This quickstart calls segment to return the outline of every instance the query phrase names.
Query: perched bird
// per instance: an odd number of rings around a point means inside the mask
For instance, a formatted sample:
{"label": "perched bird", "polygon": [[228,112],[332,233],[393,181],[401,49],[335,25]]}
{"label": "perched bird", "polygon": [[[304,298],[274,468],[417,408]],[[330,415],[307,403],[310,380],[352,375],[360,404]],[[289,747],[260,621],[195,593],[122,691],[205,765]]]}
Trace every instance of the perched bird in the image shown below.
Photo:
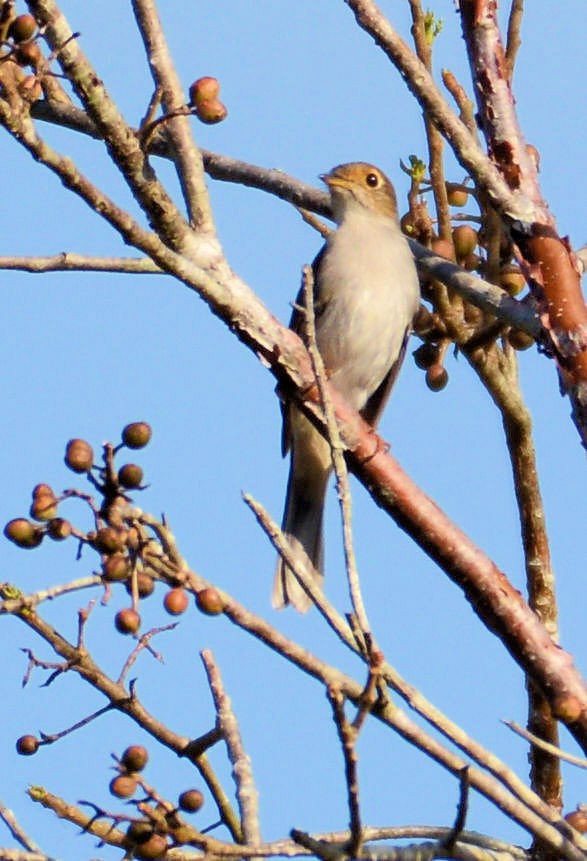
{"label": "perched bird", "polygon": [[[338,224],[313,262],[316,339],[330,382],[352,407],[360,412],[364,419],[375,426],[382,412],[403,360],[413,319],[419,305],[419,283],[412,254],[399,226],[394,188],[383,172],[369,164],[359,162],[339,165],[321,178],[329,188],[333,217]],[[332,466],[329,443],[294,404],[285,404],[283,408],[283,454],[292,451],[282,529],[295,551],[313,566],[313,574],[320,585],[323,578],[323,511],[327,485]],[[312,603],[282,558],[277,563],[273,593],[273,606],[280,609],[290,603],[303,613]],[[294,310],[290,326],[294,331],[303,332],[303,312]],[[300,291],[296,305],[304,306],[303,295]]]}

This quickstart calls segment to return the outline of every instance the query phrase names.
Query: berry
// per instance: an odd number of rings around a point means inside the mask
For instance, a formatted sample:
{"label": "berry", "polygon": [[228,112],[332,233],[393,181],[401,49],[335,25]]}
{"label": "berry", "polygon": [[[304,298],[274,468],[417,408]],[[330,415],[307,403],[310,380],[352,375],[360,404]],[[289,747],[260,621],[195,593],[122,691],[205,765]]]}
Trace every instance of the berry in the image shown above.
{"label": "berry", "polygon": [[196,593],[196,603],[199,610],[207,615],[217,615],[222,613],[224,609],[224,603],[220,594],[214,587],[208,587],[201,590]]}
{"label": "berry", "polygon": [[140,848],[137,853],[139,857],[148,861],[155,861],[165,855],[168,845],[165,837],[159,834],[152,834],[146,841],[140,844]]}
{"label": "berry", "polygon": [[145,767],[148,761],[148,752],[145,747],[138,745],[130,745],[123,753],[121,757],[121,763],[127,771],[135,772],[142,771]]}
{"label": "berry", "polygon": [[129,560],[123,553],[114,553],[105,559],[102,566],[102,575],[104,579],[109,582],[123,581],[127,579],[130,573]]}
{"label": "berry", "polygon": [[448,383],[448,374],[444,366],[439,363],[435,363],[428,368],[426,372],[425,379],[428,388],[435,392],[440,391],[445,388]]}
{"label": "berry", "polygon": [[201,791],[194,789],[190,789],[181,793],[178,800],[178,806],[185,812],[196,812],[204,805],[204,797]]}
{"label": "berry", "polygon": [[72,524],[67,520],[60,517],[56,517],[49,521],[47,528],[47,535],[55,541],[61,541],[66,539],[72,534]]}
{"label": "berry", "polygon": [[130,845],[139,845],[147,841],[153,834],[153,826],[151,822],[147,820],[139,820],[131,822],[127,830],[126,835],[128,841]]}
{"label": "berry", "polygon": [[150,425],[145,422],[136,422],[126,425],[122,432],[122,440],[125,446],[131,449],[139,449],[145,447],[149,442],[152,435],[152,431]]}
{"label": "berry", "polygon": [[136,634],[140,627],[141,622],[139,614],[132,608],[124,608],[117,613],[115,617],[115,626],[118,631],[123,634]]}
{"label": "berry", "polygon": [[42,58],[42,53],[40,48],[36,41],[29,41],[16,45],[14,56],[18,64],[22,66],[30,66],[36,69]]}
{"label": "berry", "polygon": [[41,521],[51,520],[56,517],[58,500],[50,486],[43,484],[38,484],[33,490],[32,496],[33,500],[30,510],[30,515],[35,519]]}
{"label": "berry", "polygon": [[453,229],[452,233],[456,256],[460,260],[465,258],[474,251],[478,243],[478,232],[468,225],[461,225]]}
{"label": "berry", "polygon": [[36,753],[40,745],[39,741],[34,735],[22,735],[16,742],[16,750],[21,755],[29,756]]}
{"label": "berry", "polygon": [[582,833],[587,833],[587,809],[580,806],[575,810],[565,815],[565,820],[576,830]]}
{"label": "berry", "polygon": [[534,343],[534,339],[528,334],[520,330],[512,329],[508,334],[507,339],[513,348],[519,351],[523,351],[529,349]]}
{"label": "berry", "polygon": [[502,268],[499,274],[499,282],[503,289],[507,291],[510,296],[517,296],[523,289],[526,282],[523,274],[520,268],[513,263]]}
{"label": "berry", "polygon": [[77,473],[83,473],[88,471],[92,468],[94,456],[92,447],[85,440],[79,439],[73,439],[68,442],[64,459],[67,466],[73,471]]}
{"label": "berry", "polygon": [[136,790],[137,786],[137,779],[127,774],[120,774],[113,778],[109,784],[110,793],[120,798],[128,798],[132,796]]}
{"label": "berry", "polygon": [[446,183],[448,203],[454,207],[462,207],[466,205],[468,198],[468,192],[460,185],[453,183]]}
{"label": "berry", "polygon": [[[138,572],[136,577],[138,598],[144,598],[149,597],[153,592],[155,588],[155,582],[151,576],[144,572]],[[126,583],[127,593],[132,594],[132,582],[129,578]]]}
{"label": "berry", "polygon": [[449,260],[455,260],[455,254],[453,246],[451,242],[440,238],[437,238],[431,242],[431,250],[436,254]]}
{"label": "berry", "polygon": [[129,489],[135,489],[140,487],[143,479],[143,470],[139,465],[133,464],[125,464],[120,469],[118,473],[118,480],[121,485]]}
{"label": "berry", "polygon": [[179,615],[185,612],[189,603],[188,595],[183,588],[177,587],[168,591],[164,599],[164,607],[170,615]]}
{"label": "berry", "polygon": [[101,552],[107,554],[117,553],[121,551],[125,548],[126,540],[126,531],[110,527],[104,527],[97,530],[92,542],[95,548]]}
{"label": "berry", "polygon": [[16,17],[11,24],[8,33],[9,37],[16,43],[25,42],[29,40],[35,35],[37,28],[37,24],[35,18],[29,14],[23,14]]}
{"label": "berry", "polygon": [[203,102],[217,99],[220,89],[220,85],[217,79],[213,77],[206,76],[200,78],[192,83],[189,89],[190,105],[196,107]]}
{"label": "berry", "polygon": [[427,369],[437,361],[438,353],[438,349],[437,345],[427,342],[423,342],[413,353],[414,360],[418,368],[423,369]]}
{"label": "berry", "polygon": [[211,99],[209,100],[204,100],[198,103],[195,109],[196,116],[206,124],[215,124],[220,122],[225,119],[228,114],[227,110],[223,103],[217,99]]}
{"label": "berry", "polygon": [[23,518],[16,518],[7,523],[4,529],[4,535],[11,541],[21,548],[31,549],[40,545],[43,535],[39,528],[30,521]]}

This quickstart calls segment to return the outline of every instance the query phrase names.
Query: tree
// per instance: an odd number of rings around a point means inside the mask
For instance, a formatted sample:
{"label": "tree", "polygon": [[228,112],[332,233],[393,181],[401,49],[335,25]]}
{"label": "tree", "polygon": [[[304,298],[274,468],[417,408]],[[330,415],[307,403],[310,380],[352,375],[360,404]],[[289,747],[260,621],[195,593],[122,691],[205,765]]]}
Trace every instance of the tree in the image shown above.
{"label": "tree", "polygon": [[[294,244],[292,270],[311,257],[307,228],[296,225],[282,202],[262,217],[266,239],[249,225],[258,216],[242,202],[265,192],[325,217],[328,198],[286,174],[217,154],[229,149],[228,122],[209,131],[216,150],[201,157],[191,133],[194,111],[202,117],[201,88],[213,86],[209,68],[191,54],[186,80],[208,78],[188,94],[179,83],[155,6],[146,0],[132,4],[137,31],[141,36],[157,91],[148,108],[145,75],[134,90],[112,96],[136,42],[116,6],[110,19],[103,10],[62,14],[50,0],[29,1],[39,34],[23,40],[12,17],[22,11],[4,3],[5,57],[1,67],[0,122],[19,183],[29,183],[29,161],[17,162],[19,147],[40,164],[32,188],[18,187],[10,196],[10,224],[26,211],[26,258],[0,258],[1,268],[58,271],[60,296],[49,303],[77,301],[65,269],[94,284],[96,271],[129,273],[104,287],[100,281],[98,321],[86,310],[83,336],[68,337],[71,367],[52,366],[57,347],[40,314],[34,319],[34,373],[41,374],[47,404],[27,405],[27,375],[17,363],[10,378],[22,400],[16,411],[38,436],[63,400],[83,427],[60,437],[90,436],[94,442],[161,403],[164,440],[159,467],[139,459],[150,481],[164,490],[152,506],[140,475],[119,474],[126,452],[115,439],[90,459],[99,463],[90,488],[83,482],[64,499],[51,488],[64,486],[63,473],[39,441],[9,455],[19,466],[18,496],[6,494],[7,520],[22,510],[22,488],[36,485],[33,514],[50,527],[19,524],[18,544],[34,544],[50,528],[56,538],[69,530],[58,518],[70,515],[76,531],[56,549],[46,539],[25,561],[9,547],[3,613],[20,622],[7,650],[11,661],[24,624],[42,643],[27,634],[28,666],[14,668],[29,680],[43,675],[49,690],[27,695],[17,734],[44,742],[31,760],[17,760],[19,783],[30,781],[32,799],[132,855],[160,854],[164,843],[234,855],[296,853],[359,855],[374,837],[434,840],[433,855],[468,856],[472,845],[517,856],[517,849],[494,842],[523,838],[484,812],[493,841],[472,836],[478,794],[530,834],[534,854],[577,858],[585,853],[581,839],[561,817],[559,757],[532,742],[530,787],[489,753],[503,709],[521,712],[521,679],[528,685],[529,731],[558,745],[557,720],[585,748],[585,686],[569,655],[574,650],[555,646],[558,634],[551,561],[528,413],[517,383],[516,349],[533,339],[546,356],[530,366],[558,409],[549,365],[555,365],[581,438],[585,441],[584,354],[578,261],[560,237],[539,186],[534,150],[528,150],[520,130],[510,86],[520,36],[521,3],[512,3],[504,55],[493,3],[461,2],[459,16],[473,74],[474,109],[462,85],[463,66],[443,75],[443,88],[433,82],[432,58],[445,37],[438,18],[409,3],[414,48],[409,48],[372,2],[349,0],[348,45],[358,75],[358,54],[366,43],[355,21],[396,65],[424,113],[424,137],[398,132],[397,146],[378,146],[389,162],[402,153],[410,211],[404,221],[421,269],[424,309],[415,323],[422,344],[415,353],[431,388],[441,388],[447,364],[454,383],[425,407],[421,374],[404,372],[417,387],[418,413],[399,390],[390,411],[396,418],[391,454],[330,390],[326,401],[333,406],[351,470],[415,543],[413,547],[384,517],[363,532],[360,494],[357,551],[369,621],[362,616],[355,582],[351,618],[339,551],[330,547],[329,594],[333,605],[316,595],[322,613],[304,619],[268,616],[272,549],[250,522],[235,534],[230,520],[245,521],[246,509],[235,507],[240,480],[276,517],[279,483],[261,478],[257,459],[279,422],[264,374],[258,409],[250,396],[261,378],[241,344],[259,356],[284,391],[322,422],[321,396],[315,386],[312,360],[301,343],[234,271],[244,247],[262,262],[256,272],[260,296],[272,287],[274,266]],[[480,460],[500,457],[495,421],[485,405],[492,400],[504,429],[521,527],[523,559],[500,545],[512,539],[512,502],[502,518],[493,488],[481,508],[473,486],[490,477]],[[438,401],[463,410],[462,374],[479,380],[474,398],[481,420],[495,423],[468,451],[459,444],[448,455],[434,426]],[[199,608],[219,618],[206,624],[187,618],[172,637],[163,628],[161,605],[137,600],[139,566],[176,592],[168,602],[196,595]],[[280,802],[280,818],[270,827],[281,842],[261,850],[255,779],[277,798],[287,790],[334,799],[300,823],[296,806]],[[376,760],[383,760],[392,794],[417,793],[432,773],[442,801],[419,800],[413,817],[445,828],[396,830],[402,799],[381,797]],[[177,792],[191,788],[193,769],[168,773],[170,750],[198,767],[207,801],[196,827],[174,808]],[[482,646],[475,656],[468,736],[448,717],[467,661],[461,634]],[[446,460],[447,474],[473,515],[465,518],[474,543],[429,497]],[[447,193],[466,195],[465,223],[483,228],[477,247],[455,250],[456,264],[444,259],[460,210],[448,205]],[[199,328],[177,369],[183,373],[176,393],[144,346],[161,338],[160,354],[186,349],[177,333]],[[123,791],[138,785],[148,800],[127,808],[105,800],[107,750],[116,753]],[[261,81],[243,96],[241,111],[255,114],[255,129],[278,130],[286,94],[268,116]],[[83,203],[72,229],[55,216],[68,196],[51,186],[51,208],[38,202],[48,169]],[[50,221],[69,232],[69,242],[88,251],[49,258],[38,225]],[[218,21],[193,21],[210,65],[222,51],[214,32],[226,34],[227,10],[218,10]],[[271,7],[249,13],[250,41],[242,30],[241,74],[259,61],[257,25]],[[74,748],[85,773],[56,787],[58,751]],[[311,149],[319,131],[300,114],[290,128],[295,147]],[[218,390],[224,363],[238,382],[215,414],[208,398]],[[164,292],[169,282],[183,287],[176,313],[191,321],[166,319]],[[351,99],[344,104],[356,127],[356,148],[365,133],[365,104]],[[144,623],[130,649],[113,624],[134,634],[128,587]],[[221,229],[217,234],[202,167],[216,180]],[[154,776],[136,768],[127,743],[148,747]],[[104,26],[101,59],[85,57],[86,27],[97,41]],[[194,653],[201,648],[211,699],[204,703]],[[225,326],[192,309],[193,291],[202,297]],[[407,473],[393,456],[410,438],[414,452]],[[131,259],[109,243],[111,230],[141,254]],[[331,33],[331,10],[311,13],[322,35]],[[277,545],[280,536],[254,499],[246,497]],[[315,837],[351,823],[334,848]],[[144,300],[151,288],[127,284],[140,272],[162,285]],[[284,772],[284,739],[298,732],[293,759]],[[225,518],[213,552],[204,542],[216,519]],[[520,270],[531,284],[525,299],[512,297]],[[79,363],[74,351],[96,337],[95,354]],[[186,10],[179,9],[167,31],[181,38]],[[383,545],[383,554],[369,559],[362,534]],[[237,785],[237,808],[226,794],[231,762]],[[430,573],[444,571],[461,591],[439,586]],[[300,58],[321,103],[325,99],[314,70]],[[406,664],[406,653],[416,653],[408,682],[394,667]],[[487,556],[475,543],[484,535],[480,521],[490,522]],[[170,663],[169,675],[147,663],[161,653]],[[66,326],[77,319],[68,306],[54,316]],[[254,779],[248,768],[249,736],[255,736]],[[144,510],[164,507],[174,528]],[[511,571],[526,570],[528,599]],[[438,711],[427,691],[440,675]],[[494,709],[481,696],[492,683],[498,699]],[[365,822],[382,821],[392,830],[364,831]],[[141,306],[153,302],[154,336]],[[286,657],[296,671],[286,670],[266,646]],[[108,600],[94,608],[80,589]],[[184,413],[186,397],[200,405],[200,413]],[[98,390],[83,379],[93,363]],[[84,549],[70,577],[76,540]],[[336,636],[322,641],[323,616]],[[200,327],[211,326],[204,357]],[[272,723],[282,725],[280,741],[270,738]],[[20,752],[31,752],[38,741],[20,741]],[[29,298],[24,321],[35,317],[35,303]],[[463,435],[469,418],[461,411],[457,426]],[[283,313],[296,287],[283,291]],[[227,466],[250,460],[247,473]],[[560,482],[563,442],[556,445]],[[181,426],[176,436],[164,430],[175,421]],[[225,827],[203,833],[219,817]],[[439,568],[419,560],[422,549]],[[382,64],[379,74],[387,80],[392,68]]]}

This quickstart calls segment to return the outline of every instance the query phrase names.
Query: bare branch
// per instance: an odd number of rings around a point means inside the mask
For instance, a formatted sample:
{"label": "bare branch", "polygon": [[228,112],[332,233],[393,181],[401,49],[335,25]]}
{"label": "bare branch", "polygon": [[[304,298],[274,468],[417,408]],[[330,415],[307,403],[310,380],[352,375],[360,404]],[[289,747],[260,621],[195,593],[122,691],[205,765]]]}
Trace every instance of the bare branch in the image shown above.
{"label": "bare branch", "polygon": [[221,677],[211,651],[207,649],[201,652],[201,657],[204,664],[218,717],[219,723],[232,765],[236,786],[236,792],[239,805],[244,842],[255,845],[261,842],[258,805],[258,796],[251,768],[250,760],[244,748],[239,727],[230,700],[225,691]]}

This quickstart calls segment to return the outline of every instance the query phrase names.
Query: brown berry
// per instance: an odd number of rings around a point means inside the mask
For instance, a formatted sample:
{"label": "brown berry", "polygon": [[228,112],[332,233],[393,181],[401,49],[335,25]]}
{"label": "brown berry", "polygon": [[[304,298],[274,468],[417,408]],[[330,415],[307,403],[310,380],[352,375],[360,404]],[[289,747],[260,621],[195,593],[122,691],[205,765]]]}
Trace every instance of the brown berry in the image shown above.
{"label": "brown berry", "polygon": [[146,446],[149,442],[152,435],[152,431],[150,425],[145,422],[134,422],[126,425],[122,432],[122,440],[125,446],[131,449],[140,449]]}
{"label": "brown berry", "polygon": [[446,182],[448,202],[450,206],[457,207],[462,207],[466,205],[468,198],[468,194],[467,190],[458,184]]}
{"label": "brown berry", "polygon": [[461,265],[468,271],[475,271],[479,270],[483,262],[483,258],[479,255],[473,252],[474,253],[469,254],[461,261]]}
{"label": "brown berry", "polygon": [[132,796],[136,790],[137,786],[137,781],[135,777],[127,774],[119,774],[111,780],[109,787],[111,794],[112,794],[120,798],[127,798]]}
{"label": "brown berry", "polygon": [[429,342],[423,342],[413,353],[414,360],[417,367],[424,370],[428,368],[437,361],[438,355],[438,346]]}
{"label": "brown berry", "polygon": [[442,364],[436,363],[427,368],[425,379],[428,388],[435,392],[440,391],[445,388],[448,383],[448,373]]}
{"label": "brown berry", "polygon": [[121,553],[115,553],[106,557],[102,565],[102,575],[104,579],[109,582],[126,581],[130,574],[130,567],[128,557]]}
{"label": "brown berry", "polygon": [[93,450],[89,443],[81,439],[72,439],[67,444],[65,456],[65,463],[71,470],[77,473],[83,473],[88,471],[92,468],[94,456]]}
{"label": "brown berry", "polygon": [[4,529],[4,535],[11,541],[21,548],[30,549],[37,547],[41,543],[43,535],[40,529],[34,524],[28,520],[23,518],[16,518],[7,523]]}
{"label": "brown berry", "polygon": [[35,35],[37,28],[37,24],[35,18],[29,14],[23,14],[16,17],[12,22],[7,35],[17,43],[25,42],[29,40]]}
{"label": "brown berry", "polygon": [[587,833],[587,809],[580,805],[576,810],[569,813],[564,817],[568,824],[581,833]]}
{"label": "brown berry", "polygon": [[14,55],[17,63],[22,66],[30,66],[36,69],[42,58],[42,53],[37,41],[30,41],[16,45]]}
{"label": "brown berry", "polygon": [[223,103],[217,99],[212,99],[208,100],[204,100],[198,103],[195,109],[196,116],[206,124],[215,124],[224,120],[228,114],[227,109]]}
{"label": "brown berry", "polygon": [[500,286],[507,291],[510,296],[516,296],[522,291],[526,283],[524,276],[520,268],[513,264],[505,266],[500,270],[499,277]]}
{"label": "brown berry", "polygon": [[126,531],[112,527],[104,527],[97,530],[92,542],[95,548],[101,552],[107,554],[116,553],[121,551],[125,548],[126,540]]}
{"label": "brown berry", "polygon": [[208,587],[201,590],[196,593],[196,605],[200,611],[207,615],[217,615],[222,613],[224,609],[224,602],[219,592],[213,587]]}
{"label": "brown berry", "polygon": [[136,772],[142,771],[145,767],[149,758],[147,749],[140,745],[132,745],[126,748],[121,757],[121,764],[127,771]]}
{"label": "brown berry", "polygon": [[141,622],[139,614],[132,608],[124,608],[117,613],[115,617],[115,626],[118,631],[123,634],[136,634],[140,627]]}
{"label": "brown berry", "polygon": [[56,517],[58,500],[50,486],[46,484],[38,484],[33,490],[32,494],[33,500],[30,510],[30,515],[35,519],[41,521],[51,520]]}
{"label": "brown berry", "polygon": [[164,607],[169,614],[174,615],[179,615],[185,612],[189,603],[188,593],[182,588],[178,587],[168,591],[163,601]]}
{"label": "brown berry", "polygon": [[72,524],[67,520],[60,517],[56,517],[49,521],[47,528],[47,535],[52,539],[56,541],[61,541],[66,539],[72,534]]}
{"label": "brown berry", "polygon": [[216,78],[208,76],[204,76],[193,82],[189,89],[190,105],[196,107],[203,102],[217,99],[220,89],[220,84]]}
{"label": "brown berry", "polygon": [[30,735],[24,735],[17,739],[15,746],[17,751],[20,755],[30,756],[36,753],[40,745],[39,741],[35,736],[28,734]]}
{"label": "brown berry", "polygon": [[130,823],[126,833],[127,840],[130,846],[145,843],[153,834],[153,824],[148,820],[138,820]]}
{"label": "brown berry", "polygon": [[507,337],[508,341],[515,350],[523,351],[528,349],[534,345],[534,339],[528,334],[520,330],[511,329]]}
{"label": "brown berry", "polygon": [[140,844],[136,853],[139,858],[146,859],[146,861],[155,861],[165,855],[168,845],[165,837],[159,834],[152,834],[146,841]]}
{"label": "brown berry", "polygon": [[121,485],[129,489],[135,489],[140,487],[143,479],[143,470],[138,464],[125,464],[120,469],[118,473],[118,480]]}
{"label": "brown berry", "polygon": [[178,800],[178,805],[184,812],[196,812],[201,809],[204,803],[204,797],[202,791],[195,789],[190,789],[181,793]]}
{"label": "brown berry", "polygon": [[437,238],[431,242],[431,250],[436,254],[449,260],[455,260],[455,252],[452,243],[446,239]]}
{"label": "brown berry", "polygon": [[452,234],[457,260],[461,260],[465,258],[474,251],[478,243],[478,234],[476,230],[469,225],[460,225],[453,230]]}
{"label": "brown berry", "polygon": [[[155,582],[151,576],[144,572],[138,572],[136,576],[137,590],[138,597],[142,599],[150,596],[153,592],[155,588]],[[127,593],[132,594],[132,581],[130,578],[126,583]]]}

